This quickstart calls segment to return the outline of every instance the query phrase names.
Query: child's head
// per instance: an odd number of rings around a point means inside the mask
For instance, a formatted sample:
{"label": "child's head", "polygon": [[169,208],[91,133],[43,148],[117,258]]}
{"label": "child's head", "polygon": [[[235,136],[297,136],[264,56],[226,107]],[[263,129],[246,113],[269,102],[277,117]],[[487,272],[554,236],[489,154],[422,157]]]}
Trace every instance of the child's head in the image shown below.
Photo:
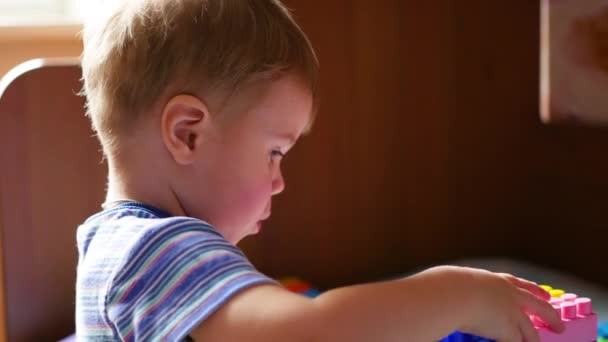
{"label": "child's head", "polygon": [[[258,229],[258,222],[270,213],[270,197],[284,188],[279,166],[281,157],[310,125],[316,107],[317,61],[308,40],[279,0],[122,0],[103,13],[97,13],[95,21],[86,23],[84,31],[83,76],[88,112],[110,164],[126,173],[136,170],[141,174],[126,177],[129,181],[152,175],[157,179],[142,184],[153,185],[162,190],[130,190],[126,192],[169,195],[177,201],[185,214],[206,220],[213,224],[231,241],[235,242]],[[138,161],[148,169],[136,167]]]}

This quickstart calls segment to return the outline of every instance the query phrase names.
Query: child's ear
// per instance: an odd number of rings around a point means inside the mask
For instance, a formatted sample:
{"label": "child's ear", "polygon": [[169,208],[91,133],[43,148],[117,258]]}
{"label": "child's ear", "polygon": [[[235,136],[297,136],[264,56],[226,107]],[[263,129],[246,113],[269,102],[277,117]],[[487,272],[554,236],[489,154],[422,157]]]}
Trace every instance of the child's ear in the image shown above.
{"label": "child's ear", "polygon": [[205,129],[209,124],[210,118],[207,106],[200,100],[196,97],[189,95],[177,95],[168,101],[163,110],[161,120],[161,128],[163,141],[166,147],[178,164],[185,165],[192,163],[195,159],[195,152],[200,147]]}

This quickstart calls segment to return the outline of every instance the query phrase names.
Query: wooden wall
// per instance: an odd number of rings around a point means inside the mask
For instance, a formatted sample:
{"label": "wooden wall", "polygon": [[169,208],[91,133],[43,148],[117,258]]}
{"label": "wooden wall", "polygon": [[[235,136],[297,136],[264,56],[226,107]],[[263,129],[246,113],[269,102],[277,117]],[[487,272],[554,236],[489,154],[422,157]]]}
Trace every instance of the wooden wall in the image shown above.
{"label": "wooden wall", "polygon": [[84,100],[74,95],[80,88],[80,69],[57,60],[40,69],[32,69],[12,83],[0,99],[0,206],[0,224],[2,273],[2,300],[0,308],[0,341],[55,341],[74,332],[75,277],[77,260],[76,227],[97,210],[104,197],[105,172],[98,143],[91,133],[90,124],[83,114]]}
{"label": "wooden wall", "polygon": [[325,287],[401,274],[427,264],[468,256],[505,256],[540,263],[608,284],[608,273],[601,274],[606,218],[608,211],[608,160],[602,152],[608,149],[608,131],[597,128],[542,126],[539,119],[539,2],[523,0],[500,2],[476,0],[431,2],[384,0],[376,2],[343,0],[322,3],[294,0],[288,2],[319,52],[322,68],[322,110],[311,136],[304,138],[284,163],[288,190],[275,201],[272,221],[257,239],[253,255],[261,269],[273,275],[297,274]]}

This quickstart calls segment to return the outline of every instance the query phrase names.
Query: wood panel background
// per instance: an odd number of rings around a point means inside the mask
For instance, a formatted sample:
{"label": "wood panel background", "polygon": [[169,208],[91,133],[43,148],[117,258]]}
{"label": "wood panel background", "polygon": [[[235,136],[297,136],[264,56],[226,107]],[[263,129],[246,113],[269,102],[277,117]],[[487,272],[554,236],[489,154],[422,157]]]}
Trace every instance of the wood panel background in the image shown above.
{"label": "wood panel background", "polygon": [[74,95],[80,88],[80,68],[47,63],[47,67],[30,69],[12,83],[0,98],[0,226],[2,228],[3,314],[6,330],[1,332],[6,341],[55,341],[74,332],[75,275],[77,261],[76,238],[76,226],[97,210],[103,198],[105,173],[96,139],[92,136],[89,123],[82,110],[84,101]]}
{"label": "wood panel background", "polygon": [[322,66],[322,109],[315,129],[286,160],[287,191],[277,199],[271,224],[257,238],[262,247],[256,248],[261,269],[271,274],[298,274],[325,288],[399,274],[427,265],[463,257],[504,256],[538,263],[607,284],[608,276],[602,253],[605,244],[608,188],[607,167],[608,132],[604,129],[541,125],[539,117],[539,2],[531,1],[492,2],[479,0],[422,2],[389,0],[371,3],[362,0],[325,2],[320,12],[317,3],[293,0],[288,2],[318,51]]}

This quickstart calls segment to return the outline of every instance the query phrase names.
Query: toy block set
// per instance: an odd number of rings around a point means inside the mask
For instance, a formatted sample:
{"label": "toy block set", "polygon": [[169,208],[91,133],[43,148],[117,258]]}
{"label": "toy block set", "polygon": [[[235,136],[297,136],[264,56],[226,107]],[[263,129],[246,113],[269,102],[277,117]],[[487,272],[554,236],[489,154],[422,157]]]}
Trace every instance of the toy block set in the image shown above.
{"label": "toy block set", "polygon": [[[542,287],[552,295],[549,302],[559,313],[566,328],[564,332],[560,334],[555,333],[550,330],[546,324],[535,317],[530,317],[538,333],[541,342],[591,342],[598,341],[608,342],[608,326],[603,325],[598,328],[598,320],[597,316],[592,309],[592,301],[588,298],[583,298],[571,293],[565,293],[565,291],[558,289],[554,289],[549,286],[543,285]],[[491,342],[491,340],[476,336],[457,332],[440,341],[441,342]]]}
{"label": "toy block set", "polygon": [[288,290],[295,293],[298,293],[307,297],[312,298],[317,297],[320,293],[320,291],[312,287],[310,283],[303,281],[300,279],[292,277],[282,278],[278,281]]}

